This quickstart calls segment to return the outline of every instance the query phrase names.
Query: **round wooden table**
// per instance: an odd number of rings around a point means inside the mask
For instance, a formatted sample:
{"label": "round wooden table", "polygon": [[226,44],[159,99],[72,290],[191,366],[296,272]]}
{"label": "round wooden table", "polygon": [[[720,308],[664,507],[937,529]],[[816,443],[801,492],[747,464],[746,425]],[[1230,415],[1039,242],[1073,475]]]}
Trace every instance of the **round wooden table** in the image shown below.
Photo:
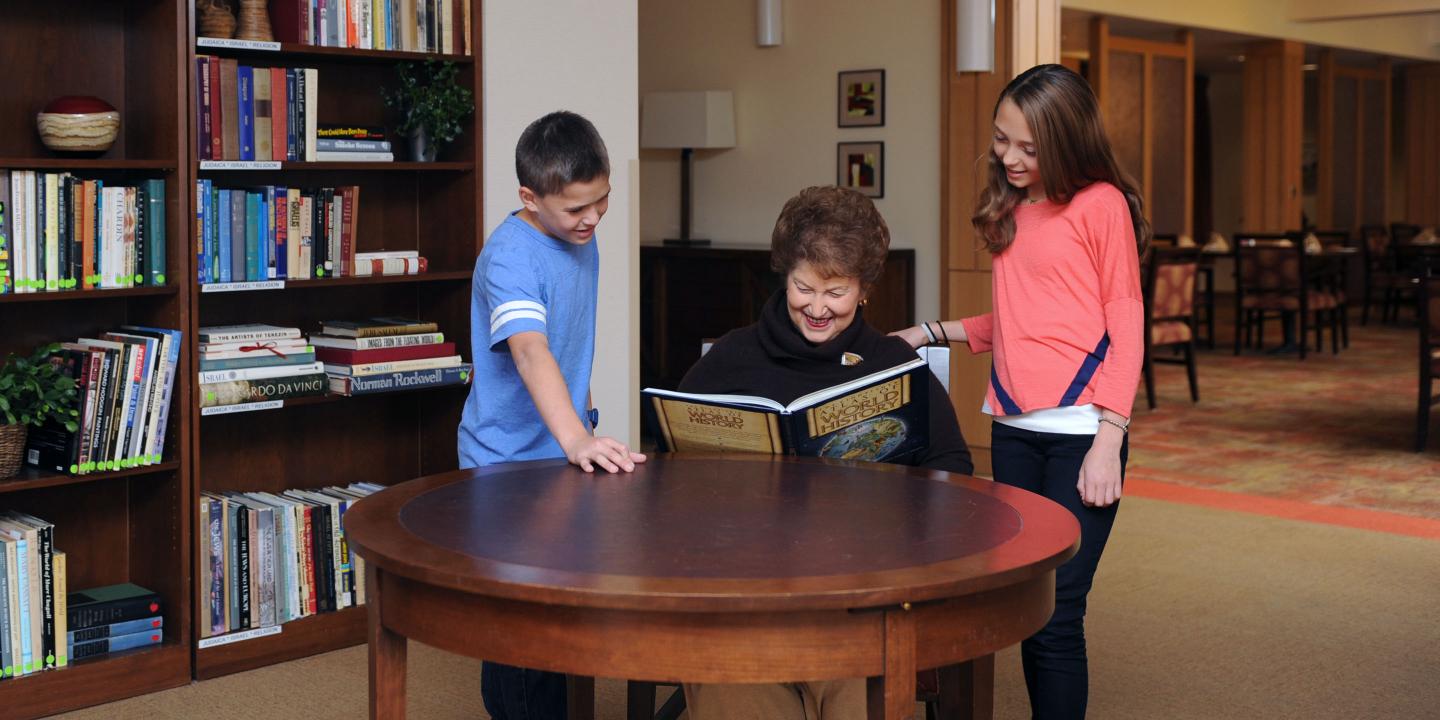
{"label": "round wooden table", "polygon": [[[981,479],[891,465],[838,463],[811,459],[689,454],[653,457],[629,475],[587,474],[561,461],[518,463],[424,477],[385,490],[356,504],[345,517],[347,540],[367,564],[371,718],[402,718],[405,710],[406,640],[413,639],[461,655],[590,678],[597,676],[669,682],[782,682],[868,677],[869,717],[898,720],[914,713],[916,668],[950,667],[1014,644],[1042,627],[1054,608],[1054,569],[1078,549],[1078,523],[1066,509],[1041,497]],[[594,706],[583,685],[571,717],[588,717]],[[989,676],[971,686],[989,705]]]}

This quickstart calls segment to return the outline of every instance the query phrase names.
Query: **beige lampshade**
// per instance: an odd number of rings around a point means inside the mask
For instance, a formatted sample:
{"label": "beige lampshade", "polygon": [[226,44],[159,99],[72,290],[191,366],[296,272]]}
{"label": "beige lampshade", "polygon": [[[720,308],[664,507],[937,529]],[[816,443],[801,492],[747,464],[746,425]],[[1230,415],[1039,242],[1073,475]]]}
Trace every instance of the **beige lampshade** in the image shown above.
{"label": "beige lampshade", "polygon": [[728,91],[647,92],[642,101],[641,148],[730,148],[736,145],[733,103],[733,93]]}

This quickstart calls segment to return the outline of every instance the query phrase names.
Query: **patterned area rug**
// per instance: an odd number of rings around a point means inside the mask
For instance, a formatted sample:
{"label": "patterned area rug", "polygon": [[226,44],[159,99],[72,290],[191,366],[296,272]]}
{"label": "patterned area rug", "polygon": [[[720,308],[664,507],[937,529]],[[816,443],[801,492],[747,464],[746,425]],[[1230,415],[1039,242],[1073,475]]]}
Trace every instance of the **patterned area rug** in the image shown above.
{"label": "patterned area rug", "polygon": [[1350,347],[1333,356],[1328,349],[1299,360],[1296,354],[1262,354],[1251,350],[1236,358],[1228,348],[1199,354],[1199,404],[1190,403],[1183,365],[1156,364],[1157,410],[1147,411],[1143,386],[1136,398],[1129,476],[1150,481],[1328,506],[1383,511],[1440,521],[1440,408],[1436,408],[1427,452],[1413,453],[1418,391],[1417,330],[1412,327],[1362,327],[1352,321]]}

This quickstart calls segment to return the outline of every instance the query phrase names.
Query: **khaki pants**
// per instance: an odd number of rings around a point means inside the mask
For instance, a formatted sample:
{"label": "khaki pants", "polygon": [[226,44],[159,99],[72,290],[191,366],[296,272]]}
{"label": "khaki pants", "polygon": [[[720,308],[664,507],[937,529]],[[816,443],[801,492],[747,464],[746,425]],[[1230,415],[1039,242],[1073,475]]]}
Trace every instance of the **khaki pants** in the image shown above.
{"label": "khaki pants", "polygon": [[690,720],[866,720],[866,682],[862,679],[841,680],[795,683],[743,684],[685,684],[684,688]]}

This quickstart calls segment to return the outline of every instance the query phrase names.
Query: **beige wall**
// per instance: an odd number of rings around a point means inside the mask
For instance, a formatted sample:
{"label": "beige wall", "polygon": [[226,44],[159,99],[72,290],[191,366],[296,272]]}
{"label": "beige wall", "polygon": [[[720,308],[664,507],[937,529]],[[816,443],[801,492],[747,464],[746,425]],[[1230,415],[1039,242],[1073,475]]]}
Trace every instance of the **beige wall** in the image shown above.
{"label": "beige wall", "polygon": [[[1064,7],[1104,14],[1169,23],[1184,27],[1203,28],[1292,40],[1340,48],[1347,48],[1411,58],[1435,60],[1440,59],[1440,17],[1432,15],[1381,17],[1359,20],[1312,22],[1294,22],[1291,3],[1280,0],[1207,0],[1200,2],[1141,0],[1062,0]],[[1363,7],[1367,4],[1356,0],[1354,6]]]}
{"label": "beige wall", "polygon": [[[722,151],[696,151],[693,169],[694,194],[692,235],[727,244],[768,245],[774,221],[786,199],[805,186],[834,184],[837,141],[883,141],[885,145],[885,197],[876,201],[892,231],[893,247],[917,249],[917,312],[920,318],[935,318],[939,311],[939,91],[940,5],[933,0],[904,0],[883,3],[866,0],[784,0],[783,45],[767,49],[755,46],[755,0],[640,0],[640,91],[725,89],[734,91],[737,147]],[[679,234],[679,151],[647,150],[641,152],[641,237],[648,243]],[[836,128],[837,71],[869,68],[886,69],[886,126],[879,128]]]}
{"label": "beige wall", "polygon": [[638,166],[638,124],[636,3],[632,0],[610,0],[602,4],[581,0],[485,0],[484,7],[484,161],[485,223],[487,234],[518,206],[513,147],[524,127],[543,114],[560,108],[578,112],[593,121],[607,143],[612,169],[610,210],[598,229],[601,270],[596,349],[592,386],[594,405],[602,410],[601,432],[634,445],[639,443],[638,395],[638,198],[633,180]]}

